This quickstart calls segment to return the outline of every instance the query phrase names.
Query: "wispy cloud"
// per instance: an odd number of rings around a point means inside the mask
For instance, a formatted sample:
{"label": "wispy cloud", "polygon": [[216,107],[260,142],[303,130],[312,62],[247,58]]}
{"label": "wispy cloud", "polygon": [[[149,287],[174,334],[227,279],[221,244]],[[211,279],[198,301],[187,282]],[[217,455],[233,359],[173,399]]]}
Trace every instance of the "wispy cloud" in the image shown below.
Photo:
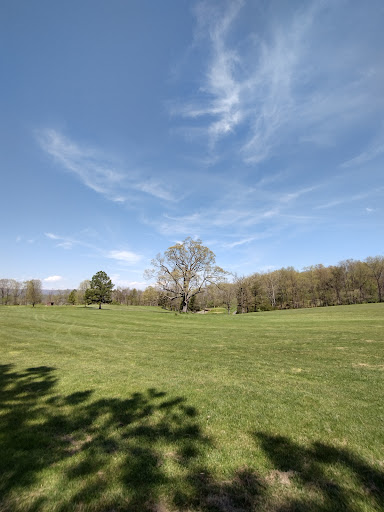
{"label": "wispy cloud", "polygon": [[242,6],[244,1],[231,1],[225,11],[219,16],[212,4],[208,2],[199,2],[195,8],[197,24],[195,40],[208,38],[210,59],[204,82],[201,84],[198,102],[185,103],[181,105],[174,103],[171,108],[171,112],[186,118],[196,119],[201,118],[205,119],[204,127],[199,129],[195,128],[197,134],[202,132],[207,136],[212,148],[220,137],[233,131],[236,126],[242,121],[244,114],[240,101],[241,85],[235,77],[235,71],[239,63],[237,52],[233,49],[227,48],[225,41],[232,24]]}
{"label": "wispy cloud", "polygon": [[275,30],[269,42],[248,35],[248,46],[252,44],[253,52],[244,53],[230,45],[230,36],[235,21],[244,5],[243,0],[225,3],[215,7],[211,2],[201,2],[196,9],[197,29],[198,38],[209,41],[209,60],[204,80],[200,88],[200,101],[179,107],[179,114],[185,117],[207,120],[201,127],[209,137],[210,145],[214,146],[218,139],[234,131],[237,126],[246,123],[248,128],[242,150],[245,160],[260,161],[267,157],[273,144],[273,136],[288,119],[294,106],[291,90],[292,79],[300,51],[300,44],[313,16],[312,12],[300,16],[285,30]]}
{"label": "wispy cloud", "polygon": [[62,238],[58,235],[56,235],[52,233],[45,233],[45,236],[53,240],[59,240]]}
{"label": "wispy cloud", "polygon": [[282,228],[288,224],[293,226],[313,222],[313,215],[302,214],[300,209],[296,210],[297,204],[313,191],[317,190],[317,186],[301,188],[285,193],[264,190],[260,188],[247,188],[239,185],[229,193],[208,207],[193,211],[185,215],[174,216],[166,213],[158,219],[146,221],[150,224],[155,226],[161,234],[171,236],[196,234],[200,237],[214,234],[223,236],[225,241],[229,234],[232,240],[219,244],[224,247],[231,248],[249,243],[255,240],[271,236],[270,230],[272,226]]}
{"label": "wispy cloud", "polygon": [[113,250],[106,253],[106,257],[116,260],[121,263],[128,264],[135,264],[139,262],[142,258],[141,255],[135,253],[130,251],[122,250]]}
{"label": "wispy cloud", "polygon": [[97,246],[93,243],[89,243],[83,239],[79,239],[74,237],[68,237],[48,232],[50,233],[45,233],[46,237],[56,242],[56,246],[65,249],[71,249],[77,246],[87,248],[93,253],[101,257],[114,260],[120,264],[129,265],[134,265],[141,261],[142,257],[141,255],[132,251],[119,249],[106,250]]}
{"label": "wispy cloud", "polygon": [[314,207],[315,210],[326,209],[335,207],[339,206],[343,204],[350,203],[358,201],[369,198],[372,198],[383,193],[384,187],[379,187],[372,190],[365,192],[348,196],[341,197],[333,200]]}
{"label": "wispy cloud", "polygon": [[148,180],[146,181],[138,182],[133,185],[133,188],[140,191],[153,196],[157,198],[162,199],[168,201],[175,201],[176,199],[172,192],[165,187],[159,182],[155,180]]}
{"label": "wispy cloud", "polygon": [[162,200],[171,201],[175,200],[171,190],[166,186],[158,181],[151,178],[143,178],[136,169],[124,170],[114,162],[111,157],[103,155],[99,150],[81,145],[77,143],[53,129],[48,129],[37,132],[37,139],[42,149],[51,156],[65,169],[75,174],[83,184],[96,192],[117,203],[123,203],[134,198],[134,191],[139,191],[145,194]]}
{"label": "wispy cloud", "polygon": [[339,31],[328,34],[329,40],[324,40],[323,25],[329,25],[329,17],[345,16],[342,8],[326,0],[314,0],[299,7],[293,5],[286,10],[283,22],[267,8],[258,10],[258,20],[253,11],[255,25],[263,28],[255,32],[240,31],[248,12],[249,5],[241,0],[217,3],[207,0],[199,3],[195,10],[196,20],[195,46],[204,48],[206,57],[205,67],[199,88],[191,102],[175,103],[171,109],[174,114],[193,120],[192,132],[204,135],[212,151],[220,139],[234,134],[235,148],[246,162],[255,164],[265,160],[284,146],[290,147],[292,143],[305,142],[321,146],[332,145],[354,125],[358,125],[362,118],[372,112],[377,105],[370,91],[375,85],[375,64],[380,65],[372,55],[373,62],[368,62],[358,43],[341,37]]}
{"label": "wispy cloud", "polygon": [[319,187],[318,185],[314,185],[314,186],[302,188],[292,192],[282,194],[278,199],[278,202],[287,204],[296,200],[302,196],[312,192],[318,189]]}
{"label": "wispy cloud", "polygon": [[223,243],[223,247],[231,249],[235,247],[241,246],[245,244],[248,244],[254,241],[259,239],[268,237],[268,233],[264,233],[257,236],[253,236],[245,238],[232,242],[225,242]]}
{"label": "wispy cloud", "polygon": [[85,243],[75,239],[68,237],[58,235],[53,233],[47,232],[48,233],[44,233],[46,237],[52,240],[56,241],[56,247],[60,247],[66,249],[72,249],[73,246],[78,245],[83,245],[88,246]]}
{"label": "wispy cloud", "polygon": [[368,146],[366,149],[356,156],[349,160],[345,162],[340,166],[343,168],[347,168],[361,166],[371,161],[384,154],[384,132],[383,128],[380,132]]}

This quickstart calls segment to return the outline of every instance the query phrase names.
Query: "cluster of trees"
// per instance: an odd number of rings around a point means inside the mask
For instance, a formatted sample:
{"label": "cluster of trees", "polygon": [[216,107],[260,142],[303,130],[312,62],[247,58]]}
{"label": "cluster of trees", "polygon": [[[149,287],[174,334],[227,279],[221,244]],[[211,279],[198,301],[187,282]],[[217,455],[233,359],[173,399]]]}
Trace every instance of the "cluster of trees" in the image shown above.
{"label": "cluster of trees", "polygon": [[101,303],[107,303],[112,302],[112,289],[114,286],[110,279],[105,272],[101,271],[95,274],[90,281],[86,280],[81,283],[78,290],[63,290],[43,292],[41,280],[35,279],[29,280],[22,282],[12,279],[0,279],[0,304],[5,305],[21,305],[32,304],[32,307],[39,303],[56,304],[56,305],[81,303],[85,305],[93,303],[98,303],[101,310]]}
{"label": "cluster of trees", "polygon": [[275,309],[300,308],[384,301],[384,256],[368,257],[364,261],[354,260],[345,260],[336,265],[326,267],[320,264],[297,271],[292,267],[241,277],[231,275],[215,264],[215,254],[202,244],[201,240],[187,239],[171,247],[163,254],[159,254],[152,261],[152,267],[146,271],[146,276],[156,280],[156,285],[147,287],[144,291],[119,287],[115,289],[111,280],[104,271],[99,271],[89,280],[82,281],[77,290],[60,291],[53,295],[43,295],[40,280],[31,280],[21,283],[12,279],[0,279],[0,304],[6,305],[27,304],[34,304],[44,301],[59,304],[85,304],[98,303],[100,310],[102,303],[112,303],[130,305],[159,305],[165,308],[186,312],[221,306],[226,308],[229,313],[235,309],[237,313],[243,313]]}
{"label": "cluster of trees", "polygon": [[368,257],[364,261],[354,260],[345,260],[336,265],[326,267],[320,264],[298,271],[291,267],[284,268],[266,273],[258,273],[238,279],[235,281],[237,312],[242,313],[261,310],[314,307],[373,302],[382,302],[384,297],[384,256]]}
{"label": "cluster of trees", "polygon": [[[36,279],[23,282],[18,281],[14,279],[5,279],[0,279],[0,305],[18,305],[37,304],[41,303],[45,304],[64,305],[87,305],[93,302],[89,292],[86,291],[91,288],[91,280],[85,280],[80,283],[77,289],[51,290],[43,290],[41,281]],[[130,305],[138,305],[157,306],[159,303],[159,291],[151,285],[144,290],[133,288],[116,287],[111,290],[110,297],[105,296],[105,302],[111,302],[115,304]]]}
{"label": "cluster of trees", "polygon": [[41,282],[42,281],[33,279],[24,282],[20,282],[16,280],[3,278],[4,279],[0,279],[0,304],[5,305],[11,305],[30,304],[34,305],[42,301],[43,297]]}
{"label": "cluster of trees", "polygon": [[[384,256],[368,257],[364,261],[356,260],[345,260],[336,265],[326,267],[321,264],[305,268],[300,272],[291,267],[283,268],[269,272],[257,273],[247,276],[232,276],[232,280],[222,280],[204,287],[199,294],[195,295],[188,305],[188,311],[200,311],[208,308],[225,307],[228,312],[235,311],[239,314],[243,313],[279,309],[302,308],[355,304],[384,301]],[[157,304],[168,309],[182,310],[182,300],[175,297],[172,301],[172,295],[158,287],[151,290],[153,294],[157,292]]]}
{"label": "cluster of trees", "polygon": [[114,285],[108,275],[103,271],[99,271],[93,276],[91,280],[85,280],[80,283],[79,288],[71,291],[68,295],[67,303],[74,305],[77,304],[83,304],[86,306],[96,302],[101,310],[103,303],[112,303],[112,292]]}
{"label": "cluster of trees", "polygon": [[[122,305],[129,305],[138,306],[142,305],[149,306],[157,306],[159,303],[159,291],[151,286],[147,287],[144,291],[139,289],[126,287],[117,287],[109,290],[111,293],[105,298],[104,302]],[[91,280],[85,280],[80,283],[79,288],[68,292],[68,296],[66,303],[75,305],[76,304],[82,304],[86,305],[92,302],[92,298],[91,297],[93,292],[87,290],[92,290]]]}
{"label": "cluster of trees", "polygon": [[112,291],[112,299],[113,303],[136,306],[140,305],[153,306],[157,306],[159,298],[159,292],[156,288],[152,286],[148,286],[144,291],[139,289],[126,287],[118,287]]}
{"label": "cluster of trees", "polygon": [[228,273],[216,266],[214,254],[198,240],[187,239],[169,248],[163,255],[159,254],[152,262],[152,268],[147,273],[148,277],[156,277],[160,305],[171,307],[173,301],[182,311],[220,305],[227,307],[228,313],[235,304],[237,313],[253,312],[262,310],[312,307],[370,302],[382,302],[384,297],[384,256],[368,257],[364,261],[346,260],[334,266],[326,267],[320,264],[297,271],[292,266],[265,273],[257,273],[244,277],[234,277],[233,282],[228,282]]}

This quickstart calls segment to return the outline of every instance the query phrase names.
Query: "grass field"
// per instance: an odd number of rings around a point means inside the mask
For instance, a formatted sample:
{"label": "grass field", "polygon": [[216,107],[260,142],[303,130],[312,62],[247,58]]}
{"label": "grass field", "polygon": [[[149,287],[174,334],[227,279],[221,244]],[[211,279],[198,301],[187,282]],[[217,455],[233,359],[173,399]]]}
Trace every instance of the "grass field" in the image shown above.
{"label": "grass field", "polygon": [[177,315],[155,308],[105,306],[105,309],[74,307],[0,307],[0,511],[55,511],[138,511],[280,511],[384,511],[384,303],[305,310],[279,311],[241,315]]}

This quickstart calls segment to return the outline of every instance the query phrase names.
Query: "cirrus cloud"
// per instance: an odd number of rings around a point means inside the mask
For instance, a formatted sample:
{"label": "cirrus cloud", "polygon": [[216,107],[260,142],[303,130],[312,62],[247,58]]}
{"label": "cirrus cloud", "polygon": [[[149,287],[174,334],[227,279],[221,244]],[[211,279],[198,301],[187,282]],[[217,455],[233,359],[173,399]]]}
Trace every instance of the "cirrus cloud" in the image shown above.
{"label": "cirrus cloud", "polygon": [[110,250],[106,255],[107,257],[118,261],[125,264],[134,264],[138,263],[141,259],[141,255],[135,253],[130,251],[124,250]]}

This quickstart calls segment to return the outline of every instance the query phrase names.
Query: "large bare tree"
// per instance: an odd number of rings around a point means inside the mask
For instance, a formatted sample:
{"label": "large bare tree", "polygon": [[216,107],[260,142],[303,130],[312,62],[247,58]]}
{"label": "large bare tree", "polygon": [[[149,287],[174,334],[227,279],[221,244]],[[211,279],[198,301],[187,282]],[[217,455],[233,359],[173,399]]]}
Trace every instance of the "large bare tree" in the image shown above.
{"label": "large bare tree", "polygon": [[152,261],[152,268],[147,270],[145,274],[147,278],[156,278],[158,287],[162,290],[171,301],[175,300],[179,298],[182,300],[182,311],[187,313],[190,300],[196,295],[202,292],[208,284],[216,284],[223,280],[227,272],[220,267],[215,265],[215,254],[208,248],[202,245],[202,240],[193,240],[190,236],[182,242],[168,248],[164,254],[159,254]]}

